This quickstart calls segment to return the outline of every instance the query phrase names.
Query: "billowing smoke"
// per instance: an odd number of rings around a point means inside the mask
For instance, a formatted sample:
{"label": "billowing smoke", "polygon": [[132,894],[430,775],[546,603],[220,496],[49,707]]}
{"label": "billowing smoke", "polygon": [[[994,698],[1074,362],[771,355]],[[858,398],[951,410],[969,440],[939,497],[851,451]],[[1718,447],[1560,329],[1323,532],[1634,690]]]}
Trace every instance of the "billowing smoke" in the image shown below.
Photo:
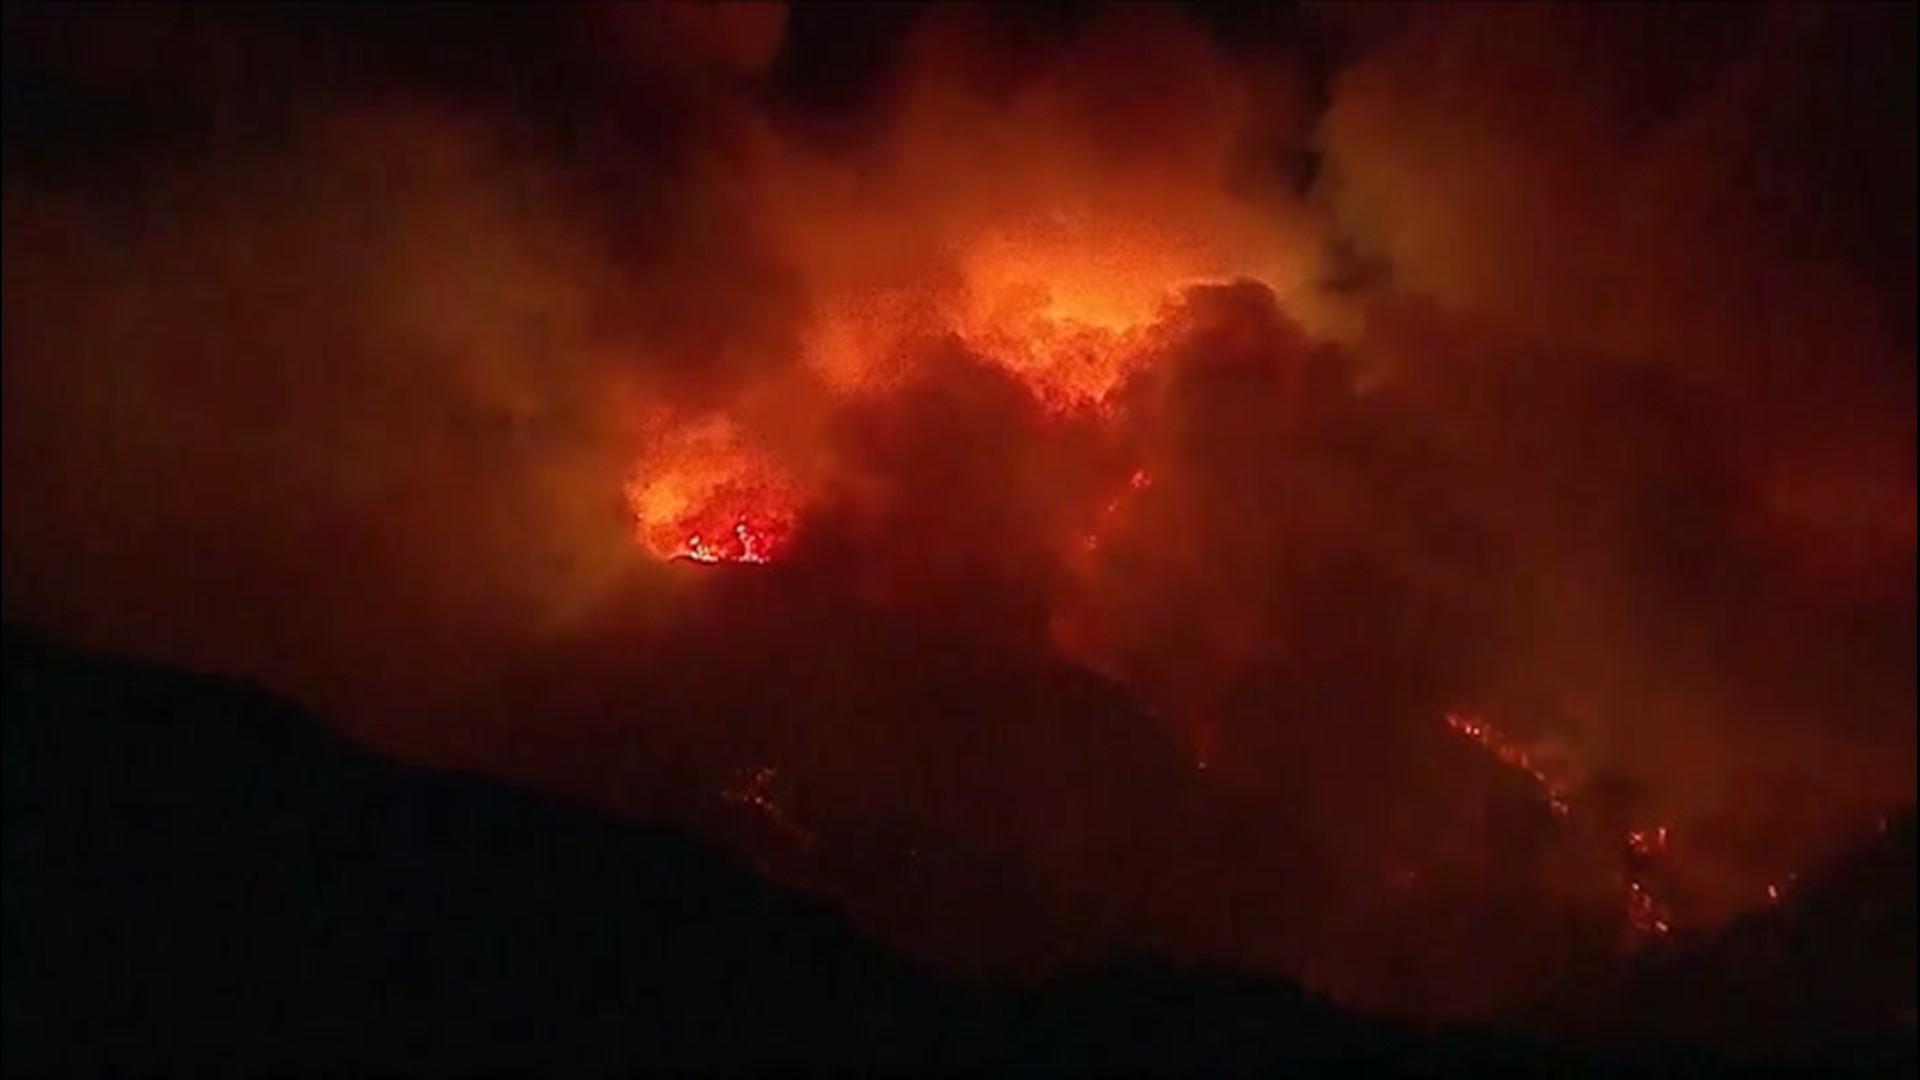
{"label": "billowing smoke", "polygon": [[1578,980],[1610,955],[1636,844],[1670,847],[1656,905],[1626,916],[1644,934],[1721,922],[1914,790],[1913,134],[1877,102],[1912,101],[1911,13],[1521,7],[1313,11],[1253,24],[1139,4],[1070,15],[692,4],[494,12],[479,21],[161,7],[9,10],[5,238],[5,614],[95,645],[261,680],[393,753],[472,766],[692,825],[827,893],[908,946],[952,962],[1029,970],[1105,950],[1142,948],[1284,972],[1354,997],[1420,1010],[1493,1009]]}

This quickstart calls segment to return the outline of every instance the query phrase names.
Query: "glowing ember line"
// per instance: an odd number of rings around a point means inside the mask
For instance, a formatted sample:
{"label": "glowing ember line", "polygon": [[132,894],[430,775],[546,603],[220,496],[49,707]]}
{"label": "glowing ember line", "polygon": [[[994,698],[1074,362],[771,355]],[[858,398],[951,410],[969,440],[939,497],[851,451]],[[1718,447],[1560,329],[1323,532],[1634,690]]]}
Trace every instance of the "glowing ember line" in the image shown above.
{"label": "glowing ember line", "polygon": [[1547,806],[1557,817],[1567,817],[1571,811],[1567,793],[1528,749],[1505,735],[1483,718],[1463,711],[1456,710],[1447,712],[1445,719],[1448,727],[1472,740],[1485,749],[1502,764],[1526,774],[1533,780]]}
{"label": "glowing ember line", "polygon": [[[1624,839],[1624,927],[1626,947],[1633,950],[1652,938],[1670,935],[1674,927],[1674,915],[1659,891],[1660,865],[1668,856],[1670,833],[1666,825],[1629,829]],[[1445,718],[1448,727],[1478,744],[1502,764],[1523,773],[1532,780],[1544,801],[1557,817],[1570,817],[1571,809],[1568,791],[1538,756],[1497,729],[1485,719],[1463,710],[1448,711]],[[1770,898],[1777,892],[1769,886]]]}
{"label": "glowing ember line", "polygon": [[1656,888],[1661,863],[1669,851],[1669,829],[1663,825],[1650,828],[1628,830],[1627,837],[1625,921],[1629,948],[1652,938],[1671,934],[1673,927],[1673,915]]}
{"label": "glowing ember line", "polygon": [[1645,885],[1637,881],[1629,881],[1628,888],[1626,919],[1629,932],[1634,938],[1641,939],[1670,934],[1672,927],[1665,906]]}

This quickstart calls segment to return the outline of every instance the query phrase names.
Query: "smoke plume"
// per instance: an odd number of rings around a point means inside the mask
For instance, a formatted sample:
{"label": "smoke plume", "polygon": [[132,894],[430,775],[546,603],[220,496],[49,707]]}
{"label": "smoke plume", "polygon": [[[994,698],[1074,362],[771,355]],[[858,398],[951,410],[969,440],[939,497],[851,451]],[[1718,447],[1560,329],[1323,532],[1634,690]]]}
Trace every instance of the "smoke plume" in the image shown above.
{"label": "smoke plume", "polygon": [[249,12],[186,5],[8,9],[5,209],[5,613],[95,646],[261,681],[389,752],[502,774],[717,835],[937,959],[1021,971],[1132,947],[1282,972],[1352,997],[1422,1011],[1494,1010],[1574,981],[1612,947],[1626,837],[1670,833],[1659,931],[1717,924],[1914,792],[1913,130],[1912,14],[1891,9],[1310,8],[1267,23],[1150,4],[1023,18],[988,8],[651,4],[455,13]]}

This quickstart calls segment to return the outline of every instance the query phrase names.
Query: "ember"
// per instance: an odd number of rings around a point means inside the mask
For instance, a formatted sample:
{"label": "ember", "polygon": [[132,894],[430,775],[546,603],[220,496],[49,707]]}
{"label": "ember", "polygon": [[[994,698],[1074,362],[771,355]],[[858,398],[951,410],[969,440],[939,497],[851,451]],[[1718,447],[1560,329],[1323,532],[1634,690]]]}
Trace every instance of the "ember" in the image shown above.
{"label": "ember", "polygon": [[1483,718],[1471,713],[1455,710],[1447,713],[1445,719],[1448,726],[1483,747],[1498,761],[1529,776],[1533,781],[1543,800],[1555,816],[1565,818],[1570,812],[1568,794],[1561,782],[1554,777],[1536,754],[1504,734]]}
{"label": "ember", "polygon": [[1127,488],[1106,501],[1102,506],[1097,520],[1092,529],[1082,537],[1082,546],[1087,553],[1096,552],[1105,546],[1107,537],[1121,520],[1131,499],[1139,492],[1151,487],[1152,479],[1146,469],[1136,468],[1129,476]]}
{"label": "ember", "polygon": [[626,491],[639,542],[661,559],[716,563],[764,564],[778,559],[792,536],[802,488],[793,474],[752,442],[729,420],[679,422],[664,416],[653,416],[649,450]]}
{"label": "ember", "polygon": [[[1624,921],[1626,948],[1637,949],[1649,939],[1671,934],[1675,917],[1662,891],[1670,839],[1667,825],[1628,829],[1624,840],[1623,875],[1625,883]],[[1458,710],[1446,714],[1447,726],[1485,748],[1497,761],[1528,776],[1556,817],[1568,818],[1573,814],[1567,786],[1538,754],[1510,738],[1481,716]],[[1774,889],[1769,886],[1769,898],[1777,897]]]}
{"label": "ember", "polygon": [[1624,917],[1627,948],[1637,948],[1652,938],[1670,934],[1673,928],[1673,914],[1661,891],[1661,883],[1665,878],[1664,863],[1669,850],[1669,831],[1665,825],[1650,828],[1632,829],[1627,833],[1625,866],[1626,894]]}
{"label": "ember", "polygon": [[1628,884],[1626,912],[1626,923],[1630,948],[1650,937],[1669,935],[1672,928],[1669,916],[1664,904],[1642,883],[1631,880]]}
{"label": "ember", "polygon": [[772,766],[760,766],[742,771],[731,785],[720,793],[724,801],[750,809],[780,832],[803,848],[811,848],[816,840],[815,835],[795,822],[776,798],[775,789],[779,779],[778,770]]}

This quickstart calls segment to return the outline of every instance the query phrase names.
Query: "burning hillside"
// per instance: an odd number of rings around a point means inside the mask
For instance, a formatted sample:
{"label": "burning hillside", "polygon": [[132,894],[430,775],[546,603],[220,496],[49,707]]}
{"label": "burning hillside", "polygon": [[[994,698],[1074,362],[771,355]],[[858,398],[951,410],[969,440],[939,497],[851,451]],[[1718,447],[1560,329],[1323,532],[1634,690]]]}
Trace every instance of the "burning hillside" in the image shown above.
{"label": "burning hillside", "polygon": [[[1139,4],[1044,16],[966,7],[611,5],[407,19],[391,27],[320,8],[256,18],[161,7],[8,12],[9,115],[6,190],[6,615],[103,647],[260,680],[394,754],[464,764],[707,830],[940,960],[1018,972],[1125,948],[1291,974],[1350,999],[1428,1013],[1502,1014],[1748,912],[1914,791],[1912,135],[1876,103],[1911,99],[1910,15],[1857,10],[1424,9],[1248,15]],[[69,100],[73,133],[30,107]]]}

